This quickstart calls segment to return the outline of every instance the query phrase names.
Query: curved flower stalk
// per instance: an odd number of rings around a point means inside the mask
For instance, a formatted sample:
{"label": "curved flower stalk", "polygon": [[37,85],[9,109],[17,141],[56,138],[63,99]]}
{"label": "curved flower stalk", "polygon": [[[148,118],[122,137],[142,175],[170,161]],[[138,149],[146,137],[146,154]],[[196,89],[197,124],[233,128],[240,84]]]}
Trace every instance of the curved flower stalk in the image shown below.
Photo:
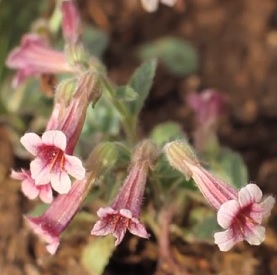
{"label": "curved flower stalk", "polygon": [[156,146],[151,141],[145,141],[138,145],[134,152],[129,173],[116,197],[110,206],[98,209],[97,214],[100,219],[94,226],[91,232],[92,235],[103,236],[111,234],[116,238],[115,245],[120,244],[127,230],[131,233],[140,237],[145,238],[149,237],[144,225],[140,222],[139,218],[146,180],[149,168],[153,167],[155,161],[158,153]]}
{"label": "curved flower stalk", "polygon": [[112,166],[117,157],[117,152],[115,147],[112,143],[106,142],[108,143],[102,143],[95,147],[88,159],[87,164],[88,171],[84,179],[75,181],[70,191],[66,194],[59,195],[45,212],[41,216],[37,217],[26,216],[25,218],[28,224],[31,228],[46,244],[47,251],[51,254],[55,254],[60,242],[60,236],[64,230],[65,230],[80,208],[93,184],[98,177],[102,174],[104,170]]}
{"label": "curved flower stalk", "polygon": [[46,40],[43,37],[33,33],[30,33],[23,36],[20,46],[12,50],[8,57],[6,61],[6,66],[12,69],[16,69],[17,72],[12,82],[13,87],[16,87],[23,83],[28,77],[32,76],[36,76],[47,73],[53,74],[70,73],[74,73],[78,72],[77,68],[72,67],[67,61],[64,53],[50,48],[47,44]]}
{"label": "curved flower stalk", "polygon": [[61,194],[67,193],[71,187],[71,180],[69,176],[70,175],[81,181],[85,176],[85,169],[82,164],[81,160],[74,156],[69,155],[64,152],[67,146],[67,140],[65,135],[63,132],[56,130],[45,131],[41,138],[34,133],[26,133],[20,140],[23,145],[29,152],[35,156],[35,159],[31,162],[30,167],[31,176],[34,180],[36,185],[45,185],[50,183],[54,190]]}
{"label": "curved flower stalk", "polygon": [[148,12],[153,12],[157,10],[159,2],[170,7],[173,7],[178,0],[141,0],[142,5],[144,9]]}
{"label": "curved flower stalk", "polygon": [[264,218],[268,217],[275,202],[274,196],[268,196],[264,198],[261,189],[255,184],[249,184],[239,190],[219,179],[203,168],[192,150],[186,142],[176,141],[167,144],[164,148],[169,163],[176,169],[183,173],[188,178],[192,178],[201,192],[207,200],[217,211],[217,220],[220,226],[226,230],[222,232],[218,232],[214,234],[215,242],[221,251],[228,251],[238,242],[245,240],[252,245],[260,245],[263,241],[265,237],[265,229],[261,224]]}
{"label": "curved flower stalk", "polygon": [[31,200],[32,200],[38,197],[45,203],[51,203],[53,200],[53,194],[52,189],[50,184],[38,185],[35,184],[35,180],[31,177],[31,172],[26,170],[21,169],[23,170],[20,172],[12,171],[11,174],[11,178],[22,181],[21,188],[22,193]]}

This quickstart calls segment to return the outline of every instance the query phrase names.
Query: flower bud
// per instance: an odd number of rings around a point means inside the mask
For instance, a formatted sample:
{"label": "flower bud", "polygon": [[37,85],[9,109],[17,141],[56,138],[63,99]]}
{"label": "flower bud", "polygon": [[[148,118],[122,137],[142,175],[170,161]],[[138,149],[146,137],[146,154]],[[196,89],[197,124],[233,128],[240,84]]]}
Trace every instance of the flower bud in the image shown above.
{"label": "flower bud", "polygon": [[195,153],[190,145],[186,142],[179,140],[181,141],[176,141],[169,143],[168,143],[164,146],[164,150],[167,158],[171,166],[178,170],[185,175],[185,176],[187,180],[191,178],[192,176],[192,172],[189,166],[189,164],[194,165],[199,165],[199,161]]}

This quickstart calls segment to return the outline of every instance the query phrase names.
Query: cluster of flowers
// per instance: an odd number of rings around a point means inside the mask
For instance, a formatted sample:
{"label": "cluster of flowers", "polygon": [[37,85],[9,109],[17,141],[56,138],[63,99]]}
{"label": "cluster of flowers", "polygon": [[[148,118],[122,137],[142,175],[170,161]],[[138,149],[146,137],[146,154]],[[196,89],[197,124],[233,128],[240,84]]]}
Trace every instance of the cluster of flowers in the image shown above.
{"label": "cluster of flowers", "polygon": [[[62,5],[63,21],[63,31],[66,42],[66,49],[74,56],[68,59],[67,52],[58,52],[48,47],[41,38],[34,34],[28,35],[23,39],[21,47],[12,51],[7,62],[8,66],[19,70],[12,84],[17,85],[26,77],[46,73],[55,73],[65,72],[75,74],[76,78],[63,81],[56,87],[54,107],[45,131],[41,137],[34,133],[26,133],[21,139],[21,143],[34,157],[30,164],[30,170],[13,171],[11,176],[22,181],[22,191],[28,198],[33,199],[39,197],[43,202],[51,204],[42,216],[38,217],[25,216],[26,220],[30,226],[47,244],[47,249],[51,255],[55,253],[60,243],[60,235],[66,228],[81,206],[95,180],[100,176],[104,169],[110,166],[115,157],[115,146],[111,143],[102,143],[95,147],[91,153],[85,165],[73,154],[84,124],[87,109],[90,103],[95,103],[100,97],[97,72],[92,69],[89,64],[85,64],[89,59],[83,60],[84,54],[79,54],[82,47],[79,40],[80,28],[79,16],[76,9],[71,1],[64,1]],[[273,197],[269,196],[263,199],[262,192],[256,184],[249,184],[238,190],[219,179],[203,168],[189,145],[182,141],[175,141],[166,144],[163,150],[171,166],[183,173],[188,178],[192,178],[210,204],[216,209],[218,224],[227,230],[214,234],[215,242],[223,252],[230,249],[238,242],[244,240],[253,245],[258,245],[265,239],[265,229],[261,224],[263,219],[269,215],[275,201]],[[156,145],[150,140],[145,140],[138,144],[134,149],[127,177],[117,195],[109,207],[100,208],[97,213],[99,220],[92,229],[91,234],[96,235],[102,235],[113,234],[116,239],[115,246],[121,242],[127,230],[136,235],[143,238],[149,237],[145,227],[139,219],[145,186],[149,170],[153,170],[156,161],[160,153]],[[58,197],[53,198],[53,189],[58,193]],[[73,176],[74,182],[70,183]]]}

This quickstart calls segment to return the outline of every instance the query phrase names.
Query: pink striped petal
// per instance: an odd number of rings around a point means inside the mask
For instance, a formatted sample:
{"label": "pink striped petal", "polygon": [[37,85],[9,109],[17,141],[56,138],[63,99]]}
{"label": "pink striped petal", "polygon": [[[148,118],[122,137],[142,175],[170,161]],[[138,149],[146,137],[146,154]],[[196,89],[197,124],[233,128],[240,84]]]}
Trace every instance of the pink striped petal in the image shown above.
{"label": "pink striped petal", "polygon": [[53,195],[51,186],[52,185],[49,184],[45,185],[39,186],[40,190],[39,196],[40,198],[44,203],[48,204],[52,203],[53,199]]}
{"label": "pink striped petal", "polygon": [[22,181],[21,188],[22,193],[28,198],[32,200],[36,198],[39,194],[39,190],[35,185],[33,180],[31,179],[26,179]]}
{"label": "pink striped petal", "polygon": [[42,140],[44,144],[48,145],[52,145],[62,150],[63,151],[65,150],[67,143],[66,137],[64,133],[62,131],[56,130],[51,130],[44,132],[44,134],[42,136]]}
{"label": "pink striped petal", "polygon": [[66,172],[62,171],[59,173],[57,173],[53,175],[52,174],[51,181],[52,188],[60,194],[64,194],[68,193],[71,188],[71,182],[70,178]]}
{"label": "pink striped petal", "polygon": [[255,184],[248,184],[240,190],[238,194],[239,202],[241,207],[243,207],[251,204],[252,203],[259,203],[262,199],[262,192],[260,188]]}
{"label": "pink striped petal", "polygon": [[27,177],[26,176],[24,172],[24,170],[21,172],[17,172],[13,170],[12,169],[10,176],[12,178],[18,180],[23,180]]}
{"label": "pink striped petal", "polygon": [[228,251],[237,243],[241,241],[243,241],[243,239],[242,235],[235,235],[231,229],[222,232],[218,232],[214,234],[215,245],[216,243],[221,251]]}
{"label": "pink striped petal", "polygon": [[275,201],[274,197],[270,196],[266,197],[260,204],[260,206],[261,206],[263,210],[263,214],[264,218],[267,218],[270,214],[273,207],[275,203]]}
{"label": "pink striped petal", "polygon": [[33,133],[26,133],[21,137],[20,141],[25,148],[32,154],[35,156],[37,155],[38,151],[38,147],[43,144],[41,139],[37,134]]}
{"label": "pink striped petal", "polygon": [[239,203],[235,200],[229,200],[221,205],[219,210],[217,214],[217,219],[218,223],[222,228],[226,229],[230,227],[232,223],[234,218],[240,210],[240,208]]}
{"label": "pink striped petal", "polygon": [[86,171],[82,164],[81,160],[75,156],[65,155],[65,161],[66,159],[64,166],[65,171],[73,177],[77,179],[78,180],[82,180],[85,176]]}
{"label": "pink striped petal", "polygon": [[39,158],[35,158],[30,164],[30,169],[32,178],[35,179],[35,184],[38,185],[44,185],[49,183],[51,178],[51,173],[50,175],[51,167],[50,165],[46,165],[45,167],[45,163]]}
{"label": "pink striped petal", "polygon": [[256,225],[249,229],[249,227],[246,233],[245,231],[245,234],[244,239],[251,245],[259,245],[264,241],[265,237],[265,229],[264,227],[259,225]]}

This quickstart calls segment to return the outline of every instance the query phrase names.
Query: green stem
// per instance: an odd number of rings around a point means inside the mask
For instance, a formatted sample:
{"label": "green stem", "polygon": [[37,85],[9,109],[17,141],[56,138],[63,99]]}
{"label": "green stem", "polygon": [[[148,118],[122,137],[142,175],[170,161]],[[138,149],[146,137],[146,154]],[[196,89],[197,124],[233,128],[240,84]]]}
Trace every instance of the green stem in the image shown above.
{"label": "green stem", "polygon": [[108,81],[103,75],[102,78],[102,82],[104,85],[108,93],[110,99],[115,107],[119,113],[122,121],[122,125],[126,134],[128,141],[131,145],[135,145],[137,140],[137,138],[135,132],[136,122],[135,120],[128,110],[124,104],[116,99],[114,90],[111,85]]}

